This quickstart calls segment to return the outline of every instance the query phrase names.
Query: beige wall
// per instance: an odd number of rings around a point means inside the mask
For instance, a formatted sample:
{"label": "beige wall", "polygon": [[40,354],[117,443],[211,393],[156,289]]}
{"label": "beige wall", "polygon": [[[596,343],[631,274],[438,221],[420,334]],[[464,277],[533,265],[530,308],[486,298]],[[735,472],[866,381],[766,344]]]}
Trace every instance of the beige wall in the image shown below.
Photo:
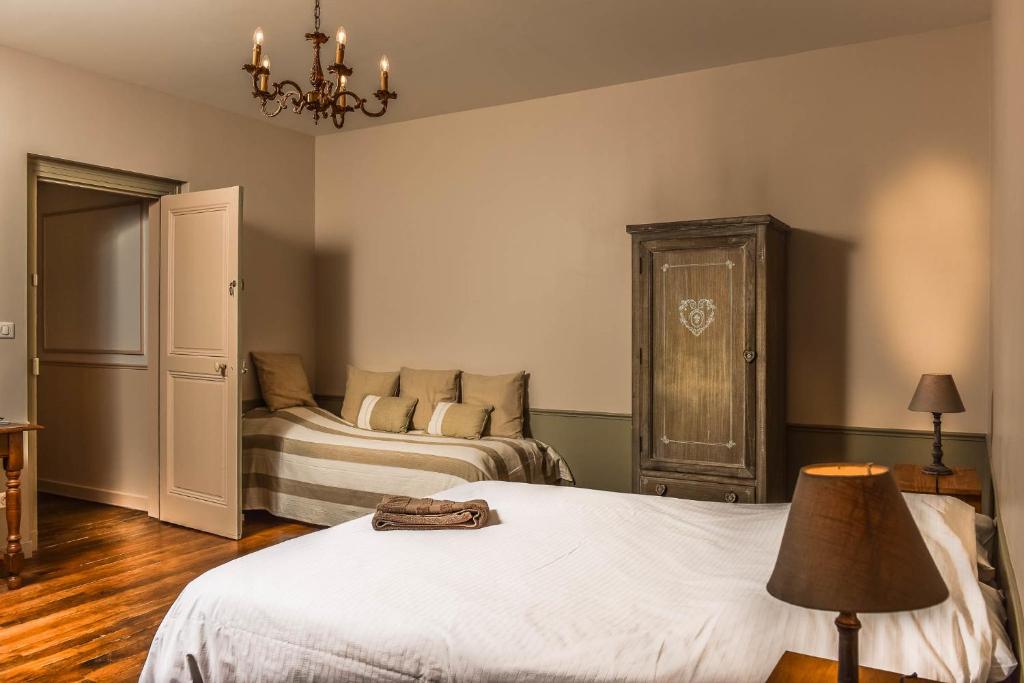
{"label": "beige wall", "polygon": [[1024,6],[1017,0],[996,0],[993,4],[993,196],[992,251],[992,398],[993,410],[990,447],[992,471],[1008,554],[1016,571],[1018,594],[1024,595],[1024,436],[1024,359],[1021,349],[1024,338],[1024,270],[1020,264],[1024,252],[1024,97]]}
{"label": "beige wall", "polygon": [[[242,346],[300,352],[311,371],[314,359],[312,222],[313,138],[228,113],[80,71],[16,51],[0,47],[0,68],[7,92],[16,93],[20,104],[2,107],[0,119],[0,264],[0,320],[17,322],[17,340],[0,342],[0,415],[21,419],[27,415],[26,286],[27,154],[33,153],[188,181],[194,190],[236,185],[245,186],[242,266],[247,285],[242,304]],[[26,499],[34,503],[33,462],[26,476]],[[249,373],[245,394],[255,396],[255,385]],[[32,528],[35,509],[29,510],[25,528]],[[53,97],[53,83],[61,83],[59,99]],[[243,79],[240,74],[239,97],[246,97]]]}
{"label": "beige wall", "polygon": [[975,25],[914,36],[837,48],[316,138],[317,387],[323,393],[342,393],[345,362],[373,369],[415,366],[501,372],[525,368],[533,373],[531,396],[533,407],[618,412],[630,411],[629,256],[625,224],[769,212],[792,225],[789,421],[799,423],[928,428],[929,418],[905,410],[920,372],[950,371],[956,376],[969,412],[947,418],[948,429],[981,432],[988,425],[989,109],[990,94],[989,27]]}

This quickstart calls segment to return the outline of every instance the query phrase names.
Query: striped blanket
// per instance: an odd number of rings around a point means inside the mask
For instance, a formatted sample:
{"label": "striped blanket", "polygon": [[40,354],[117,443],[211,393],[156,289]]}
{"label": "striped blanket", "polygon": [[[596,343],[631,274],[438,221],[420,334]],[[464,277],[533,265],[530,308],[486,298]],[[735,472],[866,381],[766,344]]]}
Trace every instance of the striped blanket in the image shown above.
{"label": "striped blanket", "polygon": [[574,481],[567,465],[555,451],[537,440],[488,437],[476,440],[429,436],[421,432],[398,434],[362,430],[319,408],[296,407],[273,412],[262,408],[248,412],[243,419],[243,499],[245,509],[263,509],[282,517],[331,526],[372,512],[385,494],[425,497],[466,482],[496,480],[542,484],[570,484]]}

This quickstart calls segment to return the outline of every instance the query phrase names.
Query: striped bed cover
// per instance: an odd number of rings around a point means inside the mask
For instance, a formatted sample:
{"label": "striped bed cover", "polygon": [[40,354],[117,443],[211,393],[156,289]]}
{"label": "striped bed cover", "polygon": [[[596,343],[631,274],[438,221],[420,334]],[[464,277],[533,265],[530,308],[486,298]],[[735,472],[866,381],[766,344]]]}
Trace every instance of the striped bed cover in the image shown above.
{"label": "striped bed cover", "polygon": [[248,412],[243,419],[243,504],[245,509],[264,509],[275,515],[328,527],[371,513],[384,495],[428,496],[466,482],[496,480],[542,484],[573,484],[573,478],[565,461],[551,448],[537,440],[488,437],[477,440],[430,436],[420,432],[397,434],[364,430],[350,425],[326,410],[309,407],[295,407],[272,412],[262,407]]}

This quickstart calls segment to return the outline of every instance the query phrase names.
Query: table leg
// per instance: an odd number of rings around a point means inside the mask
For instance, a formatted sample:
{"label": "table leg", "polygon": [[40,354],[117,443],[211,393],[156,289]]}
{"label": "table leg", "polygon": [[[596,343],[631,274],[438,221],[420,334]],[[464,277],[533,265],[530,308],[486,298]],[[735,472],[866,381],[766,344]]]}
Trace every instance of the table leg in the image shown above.
{"label": "table leg", "polygon": [[20,526],[21,516],[20,481],[23,464],[23,435],[19,434],[11,438],[9,444],[9,453],[4,463],[6,478],[6,519],[8,532],[5,561],[8,574],[7,581],[8,588],[12,590],[22,587],[21,573],[24,559],[21,541]]}

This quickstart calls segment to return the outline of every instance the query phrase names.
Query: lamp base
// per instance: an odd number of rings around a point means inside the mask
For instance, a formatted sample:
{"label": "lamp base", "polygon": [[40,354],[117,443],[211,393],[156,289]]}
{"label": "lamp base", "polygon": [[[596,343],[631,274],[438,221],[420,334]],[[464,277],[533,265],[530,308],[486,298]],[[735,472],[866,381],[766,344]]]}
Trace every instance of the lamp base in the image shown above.
{"label": "lamp base", "polygon": [[838,660],[837,683],[858,683],[859,676],[858,647],[858,632],[862,625],[854,612],[841,612],[835,621],[839,636]]}
{"label": "lamp base", "polygon": [[922,467],[922,471],[924,474],[940,476],[948,476],[954,474],[953,470],[941,463],[933,463]]}

